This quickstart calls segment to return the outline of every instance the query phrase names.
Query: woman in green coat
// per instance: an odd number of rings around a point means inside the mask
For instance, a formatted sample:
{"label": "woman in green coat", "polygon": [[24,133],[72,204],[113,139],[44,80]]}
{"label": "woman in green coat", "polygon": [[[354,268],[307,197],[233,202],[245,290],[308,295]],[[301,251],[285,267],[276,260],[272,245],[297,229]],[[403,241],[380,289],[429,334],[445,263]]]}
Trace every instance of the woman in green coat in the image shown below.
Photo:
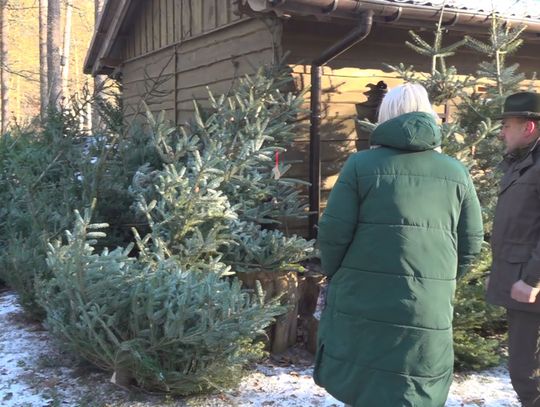
{"label": "woman in green coat", "polygon": [[353,154],[346,162],[334,187],[319,225],[318,237],[323,271],[330,279],[326,307],[321,317],[314,380],[337,399],[356,407],[442,407],[446,401],[453,374],[452,302],[457,278],[463,274],[480,250],[483,236],[480,206],[468,171],[460,162],[437,151],[442,139],[425,89],[417,84],[405,84],[390,91],[381,104],[378,124],[370,140],[377,148]]}

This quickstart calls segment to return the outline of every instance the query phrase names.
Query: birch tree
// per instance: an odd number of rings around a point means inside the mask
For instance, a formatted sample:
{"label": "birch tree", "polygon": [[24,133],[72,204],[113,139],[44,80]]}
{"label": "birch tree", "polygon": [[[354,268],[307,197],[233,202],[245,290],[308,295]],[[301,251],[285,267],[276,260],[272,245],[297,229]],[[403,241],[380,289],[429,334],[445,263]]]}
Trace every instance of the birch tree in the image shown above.
{"label": "birch tree", "polygon": [[73,7],[72,0],[65,0],[65,19],[64,30],[63,49],[61,61],[62,71],[62,92],[66,97],[69,93],[69,65],[71,37],[72,19],[72,15]]}
{"label": "birch tree", "polygon": [[39,0],[39,70],[40,92],[40,114],[41,120],[44,120],[48,105],[48,89],[47,66],[47,0]]}
{"label": "birch tree", "polygon": [[0,75],[0,97],[1,101],[0,124],[0,130],[3,135],[7,131],[9,123],[9,73],[8,50],[8,0],[0,0],[0,60],[1,64]]}
{"label": "birch tree", "polygon": [[[96,99],[99,99],[103,90],[106,77],[103,75],[97,75],[94,79],[94,95]],[[104,0],[95,0],[95,31],[97,31],[100,18],[103,11],[104,4]],[[91,117],[92,122],[91,127],[94,131],[100,128],[101,122],[98,108],[94,105]]]}
{"label": "birch tree", "polygon": [[49,108],[60,109],[62,101],[61,63],[60,45],[62,37],[61,32],[60,18],[61,18],[60,0],[48,0],[47,21],[47,64]]}

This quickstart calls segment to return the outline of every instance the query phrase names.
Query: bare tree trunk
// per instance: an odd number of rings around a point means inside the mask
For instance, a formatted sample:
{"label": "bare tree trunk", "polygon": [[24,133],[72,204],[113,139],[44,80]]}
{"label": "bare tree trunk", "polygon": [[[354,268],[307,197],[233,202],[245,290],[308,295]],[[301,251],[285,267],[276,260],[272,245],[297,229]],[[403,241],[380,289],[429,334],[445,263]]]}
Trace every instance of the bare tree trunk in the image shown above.
{"label": "bare tree trunk", "polygon": [[[102,75],[97,75],[94,79],[94,97],[96,101],[102,96],[102,91],[106,80],[106,76]],[[101,126],[101,120],[98,107],[94,104],[90,118],[89,116],[89,121],[91,118],[90,128],[93,130],[98,130]],[[103,9],[104,4],[104,0],[95,0],[95,30],[99,29],[97,25],[98,25]]]}
{"label": "bare tree trunk", "polygon": [[47,4],[46,0],[39,0],[39,43],[40,85],[40,114],[41,120],[44,120],[46,115],[48,104],[47,56]]}
{"label": "bare tree trunk", "polygon": [[0,97],[1,101],[0,124],[0,129],[2,135],[7,131],[9,124],[9,75],[8,44],[8,12],[7,8],[8,4],[8,0],[1,0],[0,7],[0,61],[1,65],[0,74]]}
{"label": "bare tree trunk", "polygon": [[72,11],[73,9],[72,0],[65,0],[65,24],[64,28],[63,51],[61,60],[62,70],[62,91],[64,96],[67,97],[69,94],[69,88],[68,84],[69,74],[69,67],[70,49],[71,39],[72,17]]}
{"label": "bare tree trunk", "polygon": [[14,122],[16,126],[20,125],[21,121],[22,121],[21,108],[21,95],[20,80],[20,76],[16,76],[16,106],[14,114]]}
{"label": "bare tree trunk", "polygon": [[47,69],[49,92],[49,109],[54,108],[58,110],[61,108],[62,102],[61,62],[60,47],[62,37],[61,32],[60,19],[61,15],[60,4],[60,0],[48,0],[47,31]]}

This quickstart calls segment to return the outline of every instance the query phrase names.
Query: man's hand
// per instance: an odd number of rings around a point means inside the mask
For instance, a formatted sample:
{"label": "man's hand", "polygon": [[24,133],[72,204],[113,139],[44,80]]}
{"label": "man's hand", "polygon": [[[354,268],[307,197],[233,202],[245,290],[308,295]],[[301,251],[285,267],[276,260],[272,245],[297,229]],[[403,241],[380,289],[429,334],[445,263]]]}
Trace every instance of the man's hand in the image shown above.
{"label": "man's hand", "polygon": [[536,288],[531,286],[527,284],[524,281],[520,280],[513,284],[511,291],[511,298],[518,302],[525,303],[534,303],[539,292],[540,292],[540,288]]}

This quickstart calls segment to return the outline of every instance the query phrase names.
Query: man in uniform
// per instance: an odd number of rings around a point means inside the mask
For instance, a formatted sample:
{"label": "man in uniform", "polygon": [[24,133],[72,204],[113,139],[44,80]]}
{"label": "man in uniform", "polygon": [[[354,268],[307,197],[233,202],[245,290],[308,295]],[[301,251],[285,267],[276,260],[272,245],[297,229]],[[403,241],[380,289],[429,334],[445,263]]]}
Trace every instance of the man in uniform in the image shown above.
{"label": "man in uniform", "polygon": [[487,302],[506,307],[509,327],[509,368],[512,384],[524,407],[540,406],[540,377],[539,340],[540,318],[540,229],[540,150],[539,144],[540,95],[532,92],[521,92],[509,96],[505,102],[503,114],[499,117],[503,122],[500,137],[506,145],[506,154],[502,165],[504,173],[500,186],[491,239],[493,262],[487,290]]}

